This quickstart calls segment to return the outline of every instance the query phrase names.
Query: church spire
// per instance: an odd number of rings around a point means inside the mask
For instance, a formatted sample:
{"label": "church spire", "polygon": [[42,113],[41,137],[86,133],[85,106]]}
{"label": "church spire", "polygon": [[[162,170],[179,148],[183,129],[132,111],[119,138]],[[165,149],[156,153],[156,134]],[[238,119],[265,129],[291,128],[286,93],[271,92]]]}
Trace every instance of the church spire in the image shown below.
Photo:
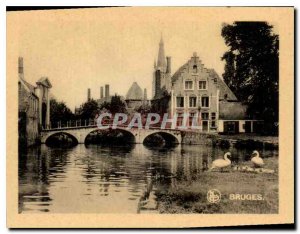
{"label": "church spire", "polygon": [[161,39],[159,45],[159,50],[158,55],[157,66],[159,70],[159,68],[165,70],[166,66],[165,55],[164,48],[164,44],[162,35],[161,34]]}

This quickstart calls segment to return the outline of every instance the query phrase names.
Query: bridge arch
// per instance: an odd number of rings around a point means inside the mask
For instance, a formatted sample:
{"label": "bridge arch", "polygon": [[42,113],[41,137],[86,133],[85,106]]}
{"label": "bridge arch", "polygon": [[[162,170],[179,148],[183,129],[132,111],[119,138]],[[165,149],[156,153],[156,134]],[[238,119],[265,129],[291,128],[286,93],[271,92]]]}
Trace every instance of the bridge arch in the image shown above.
{"label": "bridge arch", "polygon": [[[120,127],[115,130],[111,128],[110,131],[114,130],[114,131],[124,133],[128,138],[130,143],[144,143],[145,139],[151,135],[155,134],[160,136],[168,142],[171,142],[177,144],[182,144],[182,138],[180,130],[148,129],[141,129],[135,128],[129,129]],[[61,129],[55,129],[43,130],[41,133],[41,143],[46,143],[48,138],[55,134],[60,134],[64,133],[70,136],[75,138],[79,144],[84,144],[89,134],[96,131],[108,131],[104,129],[98,129],[97,126],[81,126],[79,127],[72,127]]]}
{"label": "bridge arch", "polygon": [[[94,137],[95,136],[96,140],[99,135],[95,135],[97,134],[102,133],[106,135],[101,136],[100,134],[100,137],[102,137],[104,141],[102,142],[109,144],[113,142],[113,143],[122,144],[122,143],[127,144],[132,144],[136,143],[136,134],[128,130],[122,128],[118,128],[114,129],[108,128],[110,129],[93,129],[87,132],[83,140],[83,143],[87,144],[90,140],[89,137],[90,137],[95,133]],[[101,139],[99,139],[98,140],[101,142]]]}
{"label": "bridge arch", "polygon": [[163,144],[170,145],[176,144],[180,144],[181,142],[181,136],[180,134],[167,131],[160,130],[158,131],[152,132],[146,135],[141,143],[146,144],[146,145],[150,143],[149,142],[151,138],[155,140],[160,138],[164,141]]}
{"label": "bridge arch", "polygon": [[46,138],[44,139],[44,143],[48,146],[54,147],[57,146],[62,146],[60,145],[67,146],[65,145],[72,146],[77,145],[79,142],[78,138],[74,135],[68,132],[64,131],[58,131],[60,132],[55,132],[51,134],[48,134]]}

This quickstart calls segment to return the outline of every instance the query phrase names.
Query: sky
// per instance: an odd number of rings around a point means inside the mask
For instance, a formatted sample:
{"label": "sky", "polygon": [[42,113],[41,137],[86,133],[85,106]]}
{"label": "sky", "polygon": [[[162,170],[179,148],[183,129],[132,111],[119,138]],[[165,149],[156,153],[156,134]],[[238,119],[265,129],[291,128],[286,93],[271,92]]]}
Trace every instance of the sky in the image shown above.
{"label": "sky", "polygon": [[[33,84],[42,76],[48,77],[53,86],[51,92],[57,100],[64,101],[72,111],[87,99],[87,89],[91,88],[92,98],[98,99],[100,95],[100,87],[109,84],[111,94],[117,94],[125,96],[132,83],[136,81],[142,89],[147,88],[149,99],[152,92],[153,65],[158,55],[159,42],[162,34],[164,42],[166,56],[171,56],[172,74],[196,52],[206,67],[215,69],[217,73],[221,76],[224,70],[224,62],[220,60],[227,48],[221,35],[221,30],[223,22],[218,14],[204,13],[197,8],[105,8],[101,9],[67,10],[16,12],[8,13],[8,39],[16,41],[19,56],[24,57],[24,67],[25,79]],[[18,58],[16,57],[16,70]]]}

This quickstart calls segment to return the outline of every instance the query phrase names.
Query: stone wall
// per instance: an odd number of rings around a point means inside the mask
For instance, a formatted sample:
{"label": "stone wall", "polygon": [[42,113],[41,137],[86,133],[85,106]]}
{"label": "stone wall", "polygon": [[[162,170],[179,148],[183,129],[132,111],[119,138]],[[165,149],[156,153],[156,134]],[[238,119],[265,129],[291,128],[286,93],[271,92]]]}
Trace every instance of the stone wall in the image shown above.
{"label": "stone wall", "polygon": [[205,145],[212,146],[214,141],[216,137],[217,136],[213,134],[209,134],[198,132],[184,132],[186,133],[182,133],[182,144],[190,144]]}
{"label": "stone wall", "polygon": [[266,138],[258,137],[253,136],[248,138],[242,139],[235,139],[234,134],[232,137],[228,136],[221,136],[217,134],[198,132],[182,132],[182,144],[201,145],[215,146],[223,148],[227,148],[234,147],[240,149],[259,149],[274,150],[278,150],[278,139],[274,141],[271,141]]}
{"label": "stone wall", "polygon": [[22,143],[22,144],[26,144],[28,146],[35,144],[39,139],[39,121],[38,102],[38,98],[25,88],[23,84],[19,82],[19,88],[18,92],[19,96],[18,99],[19,117],[19,138]]}

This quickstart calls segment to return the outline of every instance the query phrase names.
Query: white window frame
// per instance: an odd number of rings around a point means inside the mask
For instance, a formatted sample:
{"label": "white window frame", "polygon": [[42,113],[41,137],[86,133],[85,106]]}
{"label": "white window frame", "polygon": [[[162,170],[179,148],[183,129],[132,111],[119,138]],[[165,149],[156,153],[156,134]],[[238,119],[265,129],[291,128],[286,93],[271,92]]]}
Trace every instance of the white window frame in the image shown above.
{"label": "white window frame", "polygon": [[[189,79],[185,80],[184,79],[184,85],[183,83],[184,87],[184,90],[194,90],[194,81]],[[192,82],[192,88],[190,89],[186,89],[186,85],[185,84],[187,82]]]}
{"label": "white window frame", "polygon": [[[200,104],[201,108],[210,108],[210,96],[206,95],[202,95],[200,100]],[[209,98],[208,101],[208,106],[203,106],[202,103],[202,97],[208,97]]]}
{"label": "white window frame", "polygon": [[[216,120],[217,119],[216,114],[216,112],[210,112],[212,113],[210,113],[211,117],[211,121],[212,120]],[[213,115],[212,114],[214,113],[215,117],[214,115],[214,119],[213,119]]]}
{"label": "white window frame", "polygon": [[[210,120],[210,113],[208,112],[200,112],[200,116],[201,120],[207,121]],[[202,114],[208,114],[208,115],[207,119],[203,119],[202,116]]]}
{"label": "white window frame", "polygon": [[[207,90],[208,88],[208,84],[207,80],[199,80],[198,83],[198,90]],[[199,88],[200,85],[199,86],[200,83],[201,82],[206,82],[206,88],[204,89],[200,89],[200,86]]]}
{"label": "white window frame", "polygon": [[[197,104],[198,100],[197,101],[198,97],[195,95],[192,95],[188,96],[188,107],[191,108],[197,108]],[[195,106],[190,106],[190,97],[192,97],[196,98]]]}
{"label": "white window frame", "polygon": [[[217,121],[215,120],[211,120],[210,123],[210,128],[216,129],[217,127]],[[213,121],[215,124],[215,126],[212,126]]]}
{"label": "white window frame", "polygon": [[[176,96],[176,108],[184,108],[185,106],[185,97],[183,96]],[[178,107],[178,103],[177,98],[179,97],[183,98],[183,107],[179,106]]]}

